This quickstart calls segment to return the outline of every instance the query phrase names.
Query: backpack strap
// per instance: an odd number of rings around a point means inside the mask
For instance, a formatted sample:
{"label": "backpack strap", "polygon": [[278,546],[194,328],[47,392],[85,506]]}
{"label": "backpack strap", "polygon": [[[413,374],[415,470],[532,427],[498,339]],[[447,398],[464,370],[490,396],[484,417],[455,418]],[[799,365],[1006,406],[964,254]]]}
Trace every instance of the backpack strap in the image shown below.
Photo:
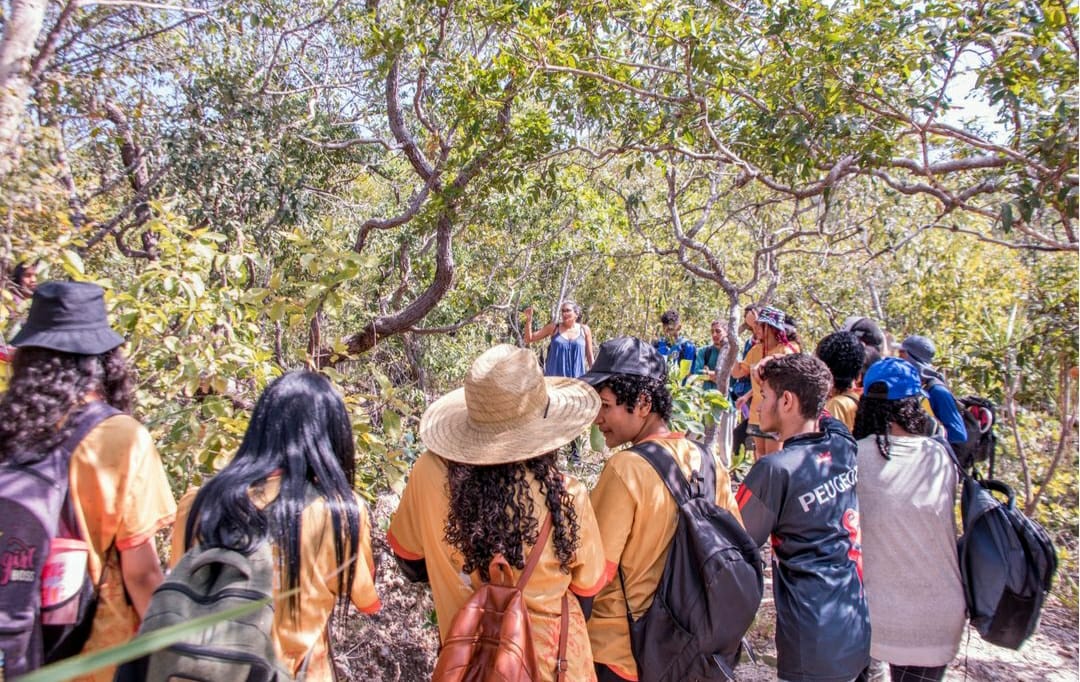
{"label": "backpack strap", "polygon": [[633,446],[629,449],[643,458],[654,468],[676,502],[680,506],[693,497],[705,496],[715,502],[715,491],[716,485],[715,462],[710,454],[703,446],[695,441],[689,441],[699,450],[702,464],[699,470],[691,471],[690,482],[686,478],[670,453],[660,445],[651,441],[646,441]]}
{"label": "backpack strap", "polygon": [[548,512],[539,532],[535,543],[530,551],[516,587],[523,590],[538,562],[544,546],[550,534],[552,526],[552,515]]}

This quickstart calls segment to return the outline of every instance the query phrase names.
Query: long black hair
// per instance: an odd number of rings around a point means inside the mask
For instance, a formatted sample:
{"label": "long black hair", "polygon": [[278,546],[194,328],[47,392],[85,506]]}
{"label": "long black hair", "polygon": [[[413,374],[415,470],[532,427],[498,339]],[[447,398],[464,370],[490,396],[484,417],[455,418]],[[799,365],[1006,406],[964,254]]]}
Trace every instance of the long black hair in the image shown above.
{"label": "long black hair", "polygon": [[475,466],[447,461],[450,499],[449,512],[445,528],[445,540],[464,555],[464,573],[478,570],[482,580],[490,581],[489,564],[495,553],[501,553],[512,566],[522,570],[525,564],[523,543],[535,544],[539,533],[539,523],[535,511],[527,471],[532,473],[545,497],[545,505],[552,516],[552,535],[561,570],[568,574],[579,540],[579,525],[571,496],[565,488],[563,476],[556,464],[556,453],[552,452],[521,462],[487,466]]}
{"label": "long black hair", "polygon": [[11,365],[11,376],[7,391],[0,394],[0,461],[23,461],[42,456],[65,440],[76,420],[72,418],[88,395],[95,394],[102,400],[122,411],[128,411],[131,403],[131,380],[127,363],[119,347],[100,355],[81,355],[28,346],[17,349]]}
{"label": "long black hair", "polygon": [[[352,488],[355,471],[355,448],[349,418],[343,400],[326,377],[312,372],[299,371],[286,374],[269,384],[257,402],[243,440],[233,460],[198,491],[184,533],[188,549],[195,543],[249,552],[270,538],[278,547],[277,559],[282,588],[290,591],[299,585],[301,543],[301,516],[306,504],[306,493],[310,485],[325,499],[333,523],[335,556],[339,566],[359,554],[360,510]],[[280,474],[280,492],[275,500],[261,510],[253,503],[251,492],[274,474]],[[344,571],[337,606],[346,609],[357,569],[354,560]],[[289,597],[289,612],[295,617],[299,612],[299,595]]]}
{"label": "long black hair", "polygon": [[879,453],[886,459],[890,459],[888,439],[890,424],[894,423],[902,429],[913,435],[930,435],[932,428],[930,418],[922,408],[920,398],[915,396],[894,400],[870,396],[865,391],[859,402],[855,417],[853,435],[857,441],[873,434]]}

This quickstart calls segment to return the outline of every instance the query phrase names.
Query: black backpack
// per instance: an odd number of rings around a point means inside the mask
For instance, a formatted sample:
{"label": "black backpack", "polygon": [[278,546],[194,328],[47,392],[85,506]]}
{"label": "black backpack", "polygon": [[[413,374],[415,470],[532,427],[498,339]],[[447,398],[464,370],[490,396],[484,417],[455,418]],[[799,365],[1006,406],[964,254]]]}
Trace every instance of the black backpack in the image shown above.
{"label": "black backpack", "polygon": [[[94,401],[74,415],[72,429],[65,441],[46,454],[34,453],[0,464],[0,647],[7,676],[12,677],[34,670],[45,664],[78,654],[89,637],[97,605],[97,591],[89,576],[85,558],[86,543],[82,540],[69,492],[69,464],[72,453],[87,434],[102,421],[120,412],[103,402]],[[66,555],[73,561],[65,562],[63,550],[68,548],[80,550]]]}
{"label": "black backpack", "polygon": [[[1016,650],[1036,629],[1043,604],[1057,569],[1057,552],[1050,537],[1040,525],[1015,507],[1015,492],[1005,483],[989,479],[979,480],[962,470],[951,448],[943,438],[937,439],[952,455],[962,482],[961,511],[964,532],[958,542],[958,555],[969,619],[985,641]],[[1007,501],[1000,501],[993,493],[1004,495]]]}
{"label": "black backpack", "polygon": [[188,550],[153,595],[139,631],[140,635],[256,602],[264,602],[257,610],[223,621],[143,658],[126,663],[118,669],[115,682],[164,682],[172,680],[210,681],[241,680],[247,682],[275,682],[294,679],[277,661],[271,634],[274,614],[273,593],[273,556],[270,542],[263,542],[250,555],[224,547],[206,548],[198,545]]}
{"label": "black backpack", "polygon": [[[958,543],[958,554],[970,621],[985,641],[1016,650],[1036,629],[1042,607],[1057,569],[1057,554],[1052,541],[1044,529],[1015,506],[1015,495],[1012,489],[1001,481],[979,480],[967,475],[963,483],[961,506],[964,532]],[[1007,501],[1003,502],[994,496],[994,492],[1006,495]]]}
{"label": "black backpack", "polygon": [[[996,436],[994,432],[996,421],[996,409],[994,403],[980,396],[970,395],[959,399],[953,398],[963,421],[967,436],[965,442],[951,444],[952,449],[962,468],[970,472],[977,463],[988,462],[988,477],[992,478],[994,474],[994,458],[996,446]],[[944,385],[944,383],[935,377],[931,377],[924,382],[924,389],[928,391],[936,384]]]}
{"label": "black backpack", "polygon": [[[679,506],[678,523],[653,601],[643,616],[635,622],[627,604],[632,649],[641,682],[691,682],[733,679],[744,635],[754,620],[763,595],[763,566],[758,547],[731,513],[715,504],[715,461],[702,447],[702,470],[694,472],[689,483],[669,453],[661,445],[645,442],[631,448],[654,467]],[[620,566],[619,572],[625,598],[625,584]]]}

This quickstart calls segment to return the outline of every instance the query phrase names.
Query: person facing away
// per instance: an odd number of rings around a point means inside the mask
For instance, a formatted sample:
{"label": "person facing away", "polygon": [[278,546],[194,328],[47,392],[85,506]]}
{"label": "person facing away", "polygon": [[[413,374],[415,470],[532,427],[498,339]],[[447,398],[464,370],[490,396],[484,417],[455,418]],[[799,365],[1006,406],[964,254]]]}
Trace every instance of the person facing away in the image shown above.
{"label": "person facing away", "polygon": [[343,400],[326,377],[306,370],[287,373],[269,384],[256,403],[247,430],[234,458],[199,489],[190,489],[181,500],[171,559],[174,566],[192,546],[223,547],[249,554],[265,541],[273,544],[275,597],[290,590],[299,590],[275,605],[271,635],[279,662],[294,676],[307,661],[306,681],[319,682],[335,679],[326,634],[330,620],[344,615],[350,602],[363,613],[372,614],[382,606],[374,588],[374,565],[371,552],[369,519],[366,508],[352,488],[355,471],[355,448],[349,416]]}
{"label": "person facing away", "polygon": [[662,330],[661,336],[652,344],[664,359],[673,366],[680,381],[684,380],[691,372],[693,364],[696,358],[696,346],[691,340],[681,335],[681,323],[679,313],[673,309],[663,312],[660,318]]}
{"label": "person facing away", "polygon": [[825,404],[825,410],[833,417],[852,430],[859,399],[859,393],[854,384],[862,373],[866,350],[855,334],[841,331],[830,334],[822,339],[815,350],[815,355],[824,362],[829,369],[832,376],[832,386]]}
{"label": "person facing away", "polygon": [[531,343],[551,336],[551,340],[545,362],[544,375],[576,378],[584,374],[591,365],[594,357],[592,335],[589,326],[580,322],[581,314],[581,307],[572,300],[565,300],[560,303],[558,320],[550,322],[537,331],[532,331],[534,308],[530,305],[524,312],[526,318],[524,337],[526,343]]}
{"label": "person facing away", "polygon": [[933,415],[945,430],[948,442],[954,444],[964,444],[968,436],[965,424],[954,397],[945,382],[943,375],[934,368],[932,364],[936,350],[932,341],[926,337],[912,334],[903,340],[897,355],[917,368]]}
{"label": "person facing away", "polygon": [[[44,453],[66,440],[79,414],[93,401],[101,401],[123,412],[100,421],[74,448],[68,464],[69,492],[81,538],[89,544],[87,562],[90,579],[99,586],[97,608],[83,653],[97,651],[126,642],[135,634],[153,592],[163,579],[154,537],[158,531],[173,523],[176,506],[163,466],[149,432],[129,414],[133,393],[129,368],[121,349],[124,339],[109,327],[102,288],[92,283],[52,281],[41,284],[34,292],[26,323],[11,342],[16,348],[8,390],[0,395],[0,461],[19,461],[28,453]],[[114,668],[109,666],[79,680],[113,680]]]}
{"label": "person facing away", "polygon": [[[711,344],[698,350],[691,374],[707,376],[701,387],[707,391],[718,391],[717,376],[717,369],[721,357],[735,348],[728,344],[728,332],[721,320],[717,319],[710,323]],[[721,417],[706,427],[704,445],[711,453],[716,448],[719,440],[719,456],[726,469],[731,460],[734,411],[729,409],[724,411]]]}
{"label": "person facing away", "polygon": [[547,681],[555,680],[563,598],[572,593],[577,599],[568,599],[567,680],[593,680],[593,661],[585,625],[589,600],[615,569],[606,570],[598,526],[585,486],[557,468],[556,451],[592,423],[600,402],[590,386],[571,378],[542,376],[534,352],[504,344],[489,349],[475,360],[461,387],[432,403],[421,418],[420,437],[427,449],[412,467],[400,504],[393,517],[386,537],[406,578],[430,583],[442,641],[446,641],[453,618],[481,584],[490,580],[489,564],[500,553],[512,567],[513,579],[517,581],[546,517],[551,516],[552,528],[533,573],[523,589],[530,618],[537,668]]}
{"label": "person facing away", "polygon": [[930,417],[921,409],[921,384],[917,368],[898,358],[886,358],[873,365],[865,375],[863,396],[858,407],[854,434],[858,441],[858,480],[856,488],[859,501],[864,554],[863,575],[872,628],[870,652],[874,659],[890,663],[892,679],[907,682],[943,680],[947,667],[957,653],[965,625],[965,602],[957,555],[954,508],[958,473],[950,455],[939,441],[925,436],[931,429]]}
{"label": "person facing away", "polygon": [[798,352],[797,348],[787,336],[786,315],[776,307],[766,306],[759,310],[755,321],[756,329],[755,335],[760,342],[754,344],[746,355],[732,370],[732,376],[738,378],[750,376],[752,386],[751,393],[747,432],[754,440],[755,458],[760,458],[777,450],[779,446],[775,436],[760,426],[761,382],[755,369],[767,358]]}
{"label": "person facing away", "polygon": [[[606,586],[596,595],[588,628],[599,681],[639,679],[631,646],[627,615],[628,607],[635,619],[642,616],[651,603],[661,577],[676,528],[678,509],[666,486],[649,462],[628,448],[614,453],[607,461],[591,494],[607,561]],[[668,364],[655,348],[635,337],[620,337],[601,344],[596,362],[582,379],[593,386],[601,402],[595,422],[609,448],[650,441],[662,447],[673,458],[685,476],[701,468],[704,451],[681,434],[669,431],[672,402],[666,383]],[[739,518],[727,470],[716,462],[716,503]],[[619,567],[624,578],[609,582]]]}
{"label": "person facing away", "polygon": [[775,358],[759,368],[762,390],[761,427],[779,434],[783,449],[754,463],[736,494],[745,528],[755,541],[762,544],[772,537],[778,678],[790,682],[854,680],[870,662],[870,624],[863,584],[858,501],[856,495],[856,445],[847,429],[833,418],[818,419],[833,381],[827,367],[817,358],[801,353]]}
{"label": "person facing away", "polygon": [[841,331],[853,332],[867,348],[873,348],[881,356],[888,354],[889,350],[888,339],[878,324],[870,318],[857,315],[846,317],[841,326]]}

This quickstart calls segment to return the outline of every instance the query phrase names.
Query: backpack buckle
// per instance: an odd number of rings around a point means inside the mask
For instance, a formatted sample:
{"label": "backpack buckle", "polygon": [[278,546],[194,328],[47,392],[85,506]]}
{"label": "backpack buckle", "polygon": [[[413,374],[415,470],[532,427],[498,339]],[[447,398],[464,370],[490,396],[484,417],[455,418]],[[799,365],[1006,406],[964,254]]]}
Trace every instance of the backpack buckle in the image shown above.
{"label": "backpack buckle", "polygon": [[699,471],[695,470],[691,472],[690,483],[691,497],[699,497],[705,495],[704,486],[705,478]]}

